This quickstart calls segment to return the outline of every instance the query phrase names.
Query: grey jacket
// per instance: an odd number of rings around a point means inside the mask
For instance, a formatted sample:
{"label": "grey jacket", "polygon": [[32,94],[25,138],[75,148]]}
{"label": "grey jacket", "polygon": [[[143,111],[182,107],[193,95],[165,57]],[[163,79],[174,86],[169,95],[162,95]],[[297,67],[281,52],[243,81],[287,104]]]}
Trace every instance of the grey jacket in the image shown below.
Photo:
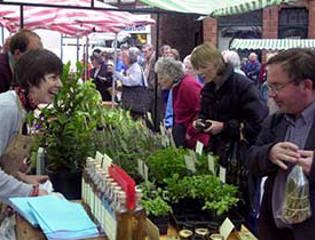
{"label": "grey jacket", "polygon": [[[14,91],[9,91],[0,94],[0,156],[3,154],[8,144],[12,139],[18,132],[23,118],[23,112],[19,111],[19,107],[18,103],[19,99]],[[26,184],[16,179],[12,176],[8,175],[0,169],[0,200],[6,200],[11,197],[15,197],[19,196],[21,197],[30,195],[30,193],[32,190],[32,185]]]}

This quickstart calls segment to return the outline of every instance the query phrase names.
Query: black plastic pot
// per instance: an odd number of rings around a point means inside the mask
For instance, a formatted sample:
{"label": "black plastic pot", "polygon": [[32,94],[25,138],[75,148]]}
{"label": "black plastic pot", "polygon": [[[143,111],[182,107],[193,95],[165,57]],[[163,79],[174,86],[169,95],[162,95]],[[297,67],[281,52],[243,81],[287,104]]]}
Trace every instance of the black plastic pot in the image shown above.
{"label": "black plastic pot", "polygon": [[63,171],[61,172],[55,172],[49,169],[49,168],[50,167],[46,168],[46,173],[49,177],[49,178],[53,185],[54,191],[62,193],[68,200],[80,200],[81,198],[81,185],[82,171],[80,170],[77,171],[72,173]]}
{"label": "black plastic pot", "polygon": [[159,231],[160,235],[166,235],[167,233],[169,221],[169,216],[167,215],[165,216],[159,216],[157,217],[153,216],[149,216],[150,220],[159,228]]}

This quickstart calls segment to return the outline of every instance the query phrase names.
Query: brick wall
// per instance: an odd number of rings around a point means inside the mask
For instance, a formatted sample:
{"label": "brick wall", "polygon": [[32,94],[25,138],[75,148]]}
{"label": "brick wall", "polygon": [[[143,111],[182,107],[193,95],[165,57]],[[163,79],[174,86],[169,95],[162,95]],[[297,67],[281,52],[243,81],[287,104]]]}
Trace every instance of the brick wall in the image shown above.
{"label": "brick wall", "polygon": [[278,38],[278,25],[279,7],[277,6],[271,6],[273,7],[268,7],[264,9],[263,10],[263,27],[262,38],[272,38],[270,39]]}
{"label": "brick wall", "polygon": [[217,20],[213,18],[205,18],[207,19],[203,20],[203,38],[204,42],[210,42],[216,46],[217,46],[218,33],[217,28]]}
{"label": "brick wall", "polygon": [[[160,14],[160,28],[159,41],[159,45],[167,44],[176,49],[180,52],[181,59],[183,59],[186,55],[190,54],[193,48],[201,41],[197,39],[201,34],[201,26],[202,22],[196,20],[198,16],[187,15],[181,14]],[[152,43],[155,44],[155,42]]]}
{"label": "brick wall", "polygon": [[315,36],[315,0],[310,0],[309,3],[309,19],[308,34],[308,38],[313,38],[314,40]]}

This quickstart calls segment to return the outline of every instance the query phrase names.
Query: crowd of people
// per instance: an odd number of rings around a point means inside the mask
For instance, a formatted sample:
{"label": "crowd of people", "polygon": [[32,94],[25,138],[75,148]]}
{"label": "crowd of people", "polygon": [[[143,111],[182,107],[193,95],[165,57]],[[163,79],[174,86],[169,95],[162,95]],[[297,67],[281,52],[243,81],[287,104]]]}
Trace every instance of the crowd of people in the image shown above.
{"label": "crowd of people", "polygon": [[[194,149],[198,140],[203,143],[206,150],[219,156],[219,163],[227,169],[227,183],[240,184],[244,179],[234,178],[235,172],[229,172],[231,163],[229,152],[236,143],[245,142],[243,150],[246,159],[242,162],[246,170],[246,189],[239,185],[241,190],[247,191],[247,205],[248,222],[261,239],[269,240],[282,238],[295,240],[315,238],[315,221],[313,216],[293,224],[284,221],[281,216],[286,180],[293,166],[300,166],[309,182],[310,207],[313,212],[315,205],[315,177],[314,156],[315,142],[314,137],[315,125],[314,121],[315,109],[315,51],[308,49],[291,49],[268,55],[264,64],[259,63],[256,52],[250,53],[247,60],[241,61],[237,52],[228,50],[221,52],[208,42],[195,47],[190,54],[182,59],[178,50],[166,44],[159,48],[158,55],[153,45],[147,44],[139,48],[132,46],[121,46],[115,63],[112,55],[95,48],[90,57],[92,67],[86,73],[87,79],[91,78],[104,101],[114,100],[121,103],[122,107],[128,108],[135,119],[145,118],[149,111],[157,121],[163,123],[173,136],[176,146]],[[26,113],[32,111],[41,103],[49,104],[62,86],[60,79],[62,71],[62,62],[54,53],[44,49],[39,35],[27,30],[22,30],[10,38],[9,44],[0,55],[0,157],[6,153],[6,149],[19,134],[27,134],[24,119]],[[32,176],[17,170],[18,174],[13,176],[0,170],[0,197],[3,201],[14,196],[26,196],[47,194],[44,190],[38,189],[38,183],[48,179],[44,176]],[[144,91],[152,99],[143,106],[137,101],[144,98]],[[263,191],[260,191],[261,177],[267,178]],[[127,96],[132,91],[136,92],[131,103]],[[112,86],[116,87],[119,94],[114,95]],[[138,104],[133,106],[133,101]]]}

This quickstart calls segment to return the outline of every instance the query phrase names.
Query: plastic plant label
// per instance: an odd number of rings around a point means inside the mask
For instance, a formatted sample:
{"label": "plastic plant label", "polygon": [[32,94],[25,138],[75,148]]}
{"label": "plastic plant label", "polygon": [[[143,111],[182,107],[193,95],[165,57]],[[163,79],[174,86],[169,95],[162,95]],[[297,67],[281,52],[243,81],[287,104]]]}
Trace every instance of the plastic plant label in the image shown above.
{"label": "plastic plant label", "polygon": [[196,150],[195,148],[196,153],[200,154],[201,155],[202,155],[204,144],[202,142],[198,141],[197,140],[196,146]]}
{"label": "plastic plant label", "polygon": [[235,227],[234,225],[229,218],[226,218],[222,224],[219,228],[219,232],[224,238],[224,240],[228,239],[229,235],[231,234]]}
{"label": "plastic plant label", "polygon": [[195,151],[191,150],[189,150],[190,157],[193,159],[194,163],[198,162],[197,155]]}
{"label": "plastic plant label", "polygon": [[214,158],[213,156],[209,154],[208,157],[208,167],[209,171],[213,173],[214,177],[216,175],[215,170],[215,165],[214,161],[215,163]]}
{"label": "plastic plant label", "polygon": [[225,168],[221,166],[220,167],[219,176],[220,180],[222,183],[226,183],[226,168]]}
{"label": "plastic plant label", "polygon": [[137,162],[138,168],[138,172],[140,176],[144,177],[143,166],[144,163],[143,162],[141,159],[138,159]]}
{"label": "plastic plant label", "polygon": [[144,175],[143,176],[146,184],[147,182],[148,184],[148,171],[149,171],[148,167],[144,162],[143,165],[143,173]]}
{"label": "plastic plant label", "polygon": [[189,156],[185,155],[187,156],[184,156],[186,167],[186,168],[194,173],[196,172],[195,163],[193,158]]}

